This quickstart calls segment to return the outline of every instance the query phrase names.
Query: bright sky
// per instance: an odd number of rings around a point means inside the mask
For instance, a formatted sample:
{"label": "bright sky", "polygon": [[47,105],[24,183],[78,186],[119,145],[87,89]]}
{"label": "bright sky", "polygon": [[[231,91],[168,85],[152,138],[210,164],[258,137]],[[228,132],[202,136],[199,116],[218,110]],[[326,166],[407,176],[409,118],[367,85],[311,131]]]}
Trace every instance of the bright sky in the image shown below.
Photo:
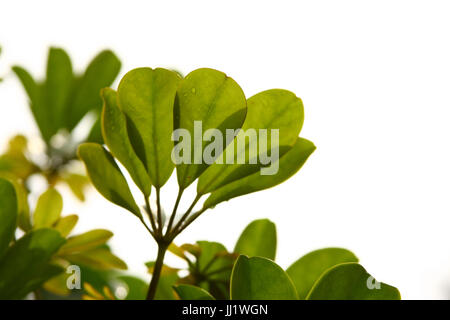
{"label": "bright sky", "polygon": [[[305,106],[305,122],[301,136],[313,141],[318,148],[300,172],[281,186],[222,204],[207,213],[181,235],[177,243],[205,240],[221,241],[230,249],[247,223],[256,218],[268,218],[276,222],[279,235],[277,261],[284,268],[310,250],[328,246],[342,246],[355,252],[368,271],[379,280],[397,286],[405,299],[450,298],[450,132],[450,25],[448,1],[321,1],[169,1],[63,1],[14,1],[2,1],[0,13],[0,45],[4,48],[0,60],[0,75],[6,78],[0,86],[0,148],[4,147],[9,137],[17,132],[36,136],[37,130],[31,118],[24,92],[8,68],[14,64],[22,64],[36,76],[43,76],[48,45],[61,46],[69,52],[78,71],[102,48],[112,48],[123,61],[121,76],[130,69],[142,66],[175,68],[185,74],[199,67],[211,67],[225,72],[239,83],[248,97],[260,91],[272,88],[289,89],[302,98]],[[109,203],[92,190],[86,204],[79,203],[65,190],[61,188],[65,195],[65,213],[78,212],[81,217],[79,231],[99,227],[114,230],[113,248],[129,264],[131,272],[145,274],[144,262],[155,258],[155,245],[134,217]],[[163,191],[166,211],[171,210],[176,188],[174,179]]]}

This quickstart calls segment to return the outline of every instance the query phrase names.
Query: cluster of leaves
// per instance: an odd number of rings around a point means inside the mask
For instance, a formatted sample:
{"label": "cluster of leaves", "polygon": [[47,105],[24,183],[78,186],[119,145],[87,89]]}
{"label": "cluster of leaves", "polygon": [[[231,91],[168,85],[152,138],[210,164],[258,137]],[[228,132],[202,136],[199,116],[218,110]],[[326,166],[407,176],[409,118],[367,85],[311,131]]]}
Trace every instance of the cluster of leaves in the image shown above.
{"label": "cluster of leaves", "polygon": [[[78,265],[96,270],[126,269],[127,265],[110,251],[106,243],[113,235],[109,230],[97,229],[76,235],[70,235],[78,220],[78,215],[61,216],[63,208],[63,200],[60,194],[54,189],[49,189],[39,197],[33,214],[30,213],[27,197],[17,192],[19,185],[15,185],[8,180],[0,178],[0,298],[7,298],[11,299],[22,298],[31,291],[42,289],[54,294],[64,296],[70,293],[66,284],[67,276],[64,272],[69,265]],[[23,234],[21,238],[16,240],[15,235],[19,232]]]}
{"label": "cluster of leaves", "polygon": [[46,77],[43,81],[36,81],[24,68],[14,65],[13,70],[21,82],[28,96],[31,111],[45,145],[45,155],[34,155],[27,149],[25,137],[19,136],[11,139],[9,150],[0,157],[0,171],[13,172],[26,183],[28,178],[34,174],[42,174],[48,182],[50,187],[61,181],[67,183],[79,199],[84,200],[83,190],[88,180],[82,175],[71,172],[70,165],[77,160],[76,149],[80,143],[85,141],[102,142],[99,120],[102,105],[99,93],[101,88],[111,85],[120,71],[121,63],[114,53],[108,50],[100,52],[92,61],[81,75],[74,73],[69,55],[62,49],[58,48],[49,48]]}
{"label": "cluster of leaves", "polygon": [[[188,261],[188,267],[189,275],[178,279],[171,284],[179,298],[189,300],[233,299],[238,300],[278,300],[282,299],[293,300],[365,300],[400,299],[400,294],[397,289],[384,283],[379,283],[379,287],[370,287],[375,281],[358,262],[358,258],[350,251],[340,248],[325,248],[308,253],[296,261],[285,271],[273,261],[275,257],[277,238],[275,225],[267,219],[253,221],[247,226],[239,238],[232,252],[228,252],[222,244],[213,242],[200,241],[193,245],[185,245],[171,248],[172,252]],[[195,261],[191,261],[189,257],[194,257]],[[162,285],[168,285],[165,280]],[[218,284],[221,290],[217,290]]]}
{"label": "cluster of leaves", "polygon": [[[102,94],[104,104],[102,116],[102,127],[103,139],[109,150],[98,144],[86,143],[79,146],[79,156],[85,163],[90,179],[99,192],[108,200],[126,209],[138,217],[156,241],[160,249],[155,265],[156,284],[160,274],[165,251],[174,238],[207,209],[232,198],[272,187],[286,180],[298,171],[315,149],[314,144],[298,136],[303,124],[303,105],[301,100],[289,91],[277,89],[264,91],[248,99],[235,81],[221,72],[213,69],[199,69],[190,73],[184,78],[172,71],[164,69],[138,68],[127,73],[120,82],[117,92],[111,89],[103,89]],[[171,157],[173,146],[172,135],[175,129],[186,129],[194,139],[190,142],[192,151],[199,142],[194,131],[196,121],[202,121],[202,130],[216,129],[223,134],[219,138],[226,150],[215,150],[215,158],[231,156],[234,161],[229,161],[225,164],[218,160],[210,165],[197,159],[194,153],[187,155],[189,160],[175,166],[179,188],[178,196],[171,216],[166,220],[160,201],[160,190],[170,177],[175,167]],[[280,149],[280,156],[277,160],[279,169],[276,174],[260,176],[259,170],[265,165],[249,157],[257,149],[257,160],[263,151],[257,147],[263,143],[258,139],[254,141],[241,137],[248,129],[279,130],[279,140],[268,144],[268,150]],[[115,158],[124,166],[143,195],[150,226],[146,223]],[[190,207],[175,223],[178,206],[184,190],[198,179],[197,194]],[[151,208],[149,201],[152,185],[156,191],[156,212]],[[195,205],[202,197],[209,194],[200,210],[192,214]],[[226,139],[229,129],[240,130],[233,139]],[[201,156],[208,149],[208,141],[201,141]],[[239,147],[232,141],[245,140],[245,146]],[[150,285],[149,297],[153,297],[156,286]],[[238,161],[243,154],[247,162]]]}

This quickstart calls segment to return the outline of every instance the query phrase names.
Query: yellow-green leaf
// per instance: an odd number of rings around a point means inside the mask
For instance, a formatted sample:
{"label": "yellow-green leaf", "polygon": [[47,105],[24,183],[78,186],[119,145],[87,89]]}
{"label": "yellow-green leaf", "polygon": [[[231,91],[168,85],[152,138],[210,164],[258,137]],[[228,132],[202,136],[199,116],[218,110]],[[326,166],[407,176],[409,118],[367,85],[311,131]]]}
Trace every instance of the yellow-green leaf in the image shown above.
{"label": "yellow-green leaf", "polygon": [[151,184],[150,179],[142,162],[137,156],[129,139],[127,125],[125,116],[118,106],[117,101],[117,95],[115,91],[108,88],[102,89],[102,96],[104,103],[102,117],[102,124],[103,138],[113,156],[121,162],[130,174],[133,180],[143,193],[145,197],[149,197],[151,189]]}
{"label": "yellow-green leaf", "polygon": [[176,91],[180,77],[174,72],[164,69],[138,68],[127,73],[121,81],[118,88],[119,105],[128,120],[129,137],[136,153],[146,168],[152,183],[157,189],[163,186],[170,176],[174,168],[174,164],[171,160],[171,154],[173,145],[171,138],[173,127],[173,109]]}
{"label": "yellow-green leaf", "polygon": [[306,139],[298,138],[294,146],[278,160],[278,172],[273,175],[261,175],[259,171],[239,180],[234,181],[211,193],[204,203],[204,208],[209,208],[214,206],[223,201],[226,201],[232,198],[273,187],[285,181],[295,174],[303,165],[315,149],[314,144]]}
{"label": "yellow-green leaf", "polygon": [[300,299],[305,299],[307,295],[310,291],[314,284],[326,270],[339,264],[350,262],[358,262],[358,258],[351,252],[345,249],[339,248],[325,248],[323,249],[313,251],[305,255],[291,265],[286,271],[296,287]]}
{"label": "yellow-green leaf", "polygon": [[35,229],[47,227],[51,227],[59,218],[61,214],[63,207],[63,201],[62,197],[59,192],[52,188],[50,188],[44,193],[39,197],[34,213],[33,218],[33,228]]}
{"label": "yellow-green leaf", "polygon": [[73,236],[67,239],[67,241],[61,248],[58,255],[63,255],[87,251],[106,243],[113,235],[112,231],[101,229],[96,229],[84,233],[79,235]]}
{"label": "yellow-green leaf", "polygon": [[59,219],[54,226],[53,229],[57,230],[63,237],[67,237],[73,229],[77,223],[78,221],[78,216],[76,215],[69,215]]}
{"label": "yellow-green leaf", "polygon": [[[182,81],[177,92],[177,99],[174,111],[174,117],[175,129],[183,129],[188,131],[191,137],[190,146],[191,152],[189,163],[182,163],[177,165],[177,174],[178,182],[181,188],[186,188],[205,171],[211,163],[205,163],[203,156],[205,148],[210,142],[203,139],[203,135],[210,129],[217,129],[222,133],[221,142],[224,148],[227,145],[226,136],[227,129],[234,130],[241,128],[244,122],[247,112],[245,95],[239,85],[231,78],[219,71],[211,69],[204,68],[191,71]],[[201,121],[201,129],[200,136],[196,135],[195,125],[197,121]],[[216,157],[222,153],[223,148],[219,153],[213,155]],[[218,137],[211,138],[211,140],[220,138]]]}
{"label": "yellow-green leaf", "polygon": [[315,284],[311,291],[307,296],[307,300],[401,300],[400,293],[398,289],[382,282],[378,282],[360,265],[356,263],[344,263],[336,266],[325,272]]}
{"label": "yellow-green leaf", "polygon": [[85,164],[89,176],[96,189],[109,201],[128,210],[140,218],[141,215],[140,210],[135,201],[128,186],[127,182],[111,154],[98,144],[90,143],[85,143],[80,146],[78,150],[78,155]]}

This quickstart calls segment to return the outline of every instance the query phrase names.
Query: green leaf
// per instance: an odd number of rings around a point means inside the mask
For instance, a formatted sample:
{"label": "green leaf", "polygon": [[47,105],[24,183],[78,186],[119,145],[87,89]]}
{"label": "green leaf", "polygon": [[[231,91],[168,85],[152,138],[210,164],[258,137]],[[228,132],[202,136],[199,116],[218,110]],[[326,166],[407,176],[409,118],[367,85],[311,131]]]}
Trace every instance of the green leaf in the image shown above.
{"label": "green leaf", "polygon": [[100,247],[85,251],[80,252],[75,254],[65,254],[62,256],[73,264],[79,265],[83,265],[94,269],[101,270],[109,270],[114,269],[127,270],[127,264],[122,260],[116,256],[107,248]]}
{"label": "green leaf", "polygon": [[92,61],[87,68],[83,76],[78,81],[75,94],[73,98],[73,102],[70,109],[67,113],[68,128],[70,132],[90,110],[100,110],[102,106],[100,91],[102,88],[110,86],[119,73],[121,66],[121,62],[113,52],[108,50],[106,50],[99,53]]}
{"label": "green leaf", "polygon": [[325,248],[323,249],[313,251],[305,255],[292,264],[286,271],[292,280],[297,290],[300,299],[305,299],[307,295],[310,291],[314,284],[324,272],[330,268],[342,263],[353,262],[358,262],[358,258],[351,252],[345,249],[339,248]]}
{"label": "green leaf", "polygon": [[12,246],[8,250],[5,255],[0,264],[0,299],[22,299],[26,294],[39,287],[46,281],[64,270],[60,268],[49,264],[51,258],[66,240],[61,237],[57,231],[45,228],[30,232],[20,239]]}
{"label": "green leaf", "polygon": [[78,174],[74,174],[70,173],[62,178],[64,182],[66,182],[69,187],[74,195],[81,201],[85,201],[85,189],[89,184],[89,180],[86,176]]}
{"label": "green leaf", "polygon": [[241,255],[236,262],[233,269],[231,280],[230,294],[232,300],[294,300],[298,299],[297,293],[292,282],[282,268],[269,259],[260,257],[255,257],[249,258],[243,255]]}
{"label": "green leaf", "polygon": [[213,296],[212,296],[205,290],[201,288],[195,286],[189,285],[177,285],[179,286],[174,286],[174,288],[176,292],[181,299],[182,300],[215,300]]}
{"label": "green leaf", "polygon": [[[203,155],[205,148],[210,142],[202,140],[202,136],[197,136],[194,129],[195,125],[195,121],[201,121],[202,130],[201,135],[209,129],[219,129],[222,134],[223,140],[221,141],[224,148],[227,144],[226,137],[226,129],[237,129],[241,128],[246,116],[247,109],[245,96],[242,90],[236,82],[225,74],[219,71],[211,69],[204,68],[195,70],[188,74],[182,81],[177,92],[177,98],[174,113],[174,117],[175,129],[186,129],[190,134],[191,139],[190,144],[191,153],[189,163],[179,164],[177,167],[177,175],[179,186],[183,189],[187,187],[205,171],[209,164],[203,161]],[[214,154],[215,158],[223,152],[221,150],[219,154]],[[195,152],[196,149],[201,152]]]}
{"label": "green leaf", "polygon": [[50,227],[59,220],[63,207],[63,201],[62,197],[59,192],[52,188],[50,188],[44,193],[39,197],[34,213],[33,218],[34,225],[34,229]]}
{"label": "green leaf", "polygon": [[12,69],[17,76],[21,82],[30,100],[30,108],[32,112],[34,118],[41,134],[46,143],[50,143],[49,142],[51,138],[54,133],[52,121],[46,106],[44,90],[44,85],[38,84],[28,72],[23,68],[19,66],[14,66]]}
{"label": "green leaf", "polygon": [[64,255],[82,252],[90,250],[99,246],[106,243],[113,235],[111,231],[103,229],[95,229],[82,234],[78,235],[68,238],[66,243],[62,246],[59,252],[59,255]]}
{"label": "green leaf", "polygon": [[[296,143],[304,118],[302,101],[291,92],[284,90],[274,89],[262,92],[248,99],[247,104],[247,114],[244,125],[236,137],[233,143],[228,146],[224,152],[224,156],[220,158],[203,173],[198,182],[197,191],[200,194],[205,194],[215,190],[229,183],[247,176],[258,171],[263,166],[261,162],[261,155],[264,155],[266,151],[274,152],[278,148],[280,156]],[[253,131],[256,136],[252,139],[245,137]],[[260,130],[267,130],[267,139],[262,135]],[[245,163],[239,163],[238,158],[245,159]],[[233,160],[231,164],[226,160],[229,156]],[[261,145],[267,141],[266,148],[261,148]],[[272,130],[278,130],[278,140],[275,131],[272,135]],[[217,162],[222,158],[222,163]],[[252,160],[257,163],[251,164]]]}
{"label": "green leaf", "polygon": [[116,279],[124,283],[128,292],[126,297],[125,300],[145,300],[148,288],[148,283],[139,278],[131,276],[120,276]]}
{"label": "green leaf", "polygon": [[379,287],[378,289],[374,278],[360,265],[356,263],[343,263],[332,268],[325,272],[316,283],[307,297],[307,300],[401,300],[400,293],[397,288],[391,286],[384,283],[378,283]]}
{"label": "green leaf", "polygon": [[51,134],[54,135],[59,129],[67,127],[65,119],[67,111],[67,107],[72,91],[74,79],[70,57],[68,55],[63,49],[57,48],[50,48],[48,56],[46,80],[44,87],[45,87],[45,97],[46,105],[45,105],[48,115],[51,119],[52,129]]}
{"label": "green leaf", "polygon": [[53,229],[57,230],[63,237],[67,237],[73,229],[77,223],[78,221],[78,216],[76,215],[69,215],[59,219],[54,226]]}
{"label": "green leaf", "polygon": [[[228,280],[231,273],[232,268],[234,259],[228,252],[226,248],[221,244],[217,242],[201,241],[197,241],[200,251],[196,265],[200,274],[209,279],[217,279]],[[220,270],[225,270],[222,272],[217,272]]]}
{"label": "green leaf", "polygon": [[126,120],[125,116],[119,108],[117,102],[117,95],[115,91],[108,88],[102,90],[102,96],[104,103],[102,118],[102,123],[103,137],[105,142],[113,156],[121,162],[130,174],[133,180],[143,193],[146,198],[150,197],[151,185],[150,179],[142,162],[137,156],[129,139]]}
{"label": "green leaf", "polygon": [[256,256],[265,257],[275,261],[277,242],[276,225],[268,219],[262,219],[260,220],[256,220],[250,223],[245,229],[238,240],[235,247],[234,252],[251,257]]}
{"label": "green leaf", "polygon": [[204,208],[209,208],[214,206],[221,202],[240,196],[254,192],[270,188],[279,184],[290,178],[292,176],[300,169],[315,149],[314,144],[306,139],[298,138],[294,146],[285,154],[279,159],[279,168],[277,173],[273,175],[262,175],[258,172],[252,174],[242,179],[232,182],[213,192],[211,194],[206,200],[204,204]]}
{"label": "green leaf", "polygon": [[10,242],[13,240],[16,228],[18,212],[17,205],[17,198],[16,194],[15,189],[12,183],[5,179],[0,178],[0,259],[4,254],[9,246]]}
{"label": "green leaf", "polygon": [[171,139],[173,128],[173,107],[177,88],[180,78],[176,73],[163,69],[139,68],[131,71],[126,74],[121,81],[118,88],[119,105],[128,120],[129,138],[138,156],[146,168],[152,183],[157,189],[163,186],[170,176],[174,168],[174,164],[171,159],[171,154],[173,146]]}
{"label": "green leaf", "polygon": [[139,217],[141,217],[140,210],[133,197],[129,188],[126,180],[110,153],[101,146],[97,144],[89,143],[85,143],[79,146],[78,153],[79,157],[85,164],[89,176],[96,189],[108,200],[119,206],[123,207]]}

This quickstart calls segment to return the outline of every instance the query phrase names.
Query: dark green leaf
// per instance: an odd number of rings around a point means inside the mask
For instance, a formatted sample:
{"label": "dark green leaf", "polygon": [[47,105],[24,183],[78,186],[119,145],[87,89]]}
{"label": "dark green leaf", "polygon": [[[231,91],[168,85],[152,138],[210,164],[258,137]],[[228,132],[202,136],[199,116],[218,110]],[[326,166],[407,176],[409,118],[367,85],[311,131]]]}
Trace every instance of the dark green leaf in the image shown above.
{"label": "dark green leaf", "polygon": [[316,283],[307,297],[308,300],[400,300],[400,293],[396,288],[384,283],[376,283],[374,278],[360,265],[356,263],[345,263],[336,266],[325,272]]}
{"label": "dark green leaf", "polygon": [[[201,175],[209,165],[203,161],[203,155],[205,148],[210,142],[203,140],[203,134],[209,129],[219,129],[222,134],[221,142],[225,148],[226,144],[226,129],[237,129],[241,128],[246,116],[246,101],[245,96],[242,90],[236,82],[225,74],[216,70],[203,68],[195,70],[190,73],[183,79],[177,92],[177,99],[174,114],[175,129],[185,129],[190,133],[191,141],[189,142],[191,153],[188,164],[178,164],[177,171],[178,182],[181,188],[185,188]],[[195,126],[195,121],[201,121],[202,132],[198,133],[202,136],[196,136],[194,128]],[[222,153],[223,148],[219,153],[213,155],[216,157]],[[195,152],[196,148],[199,152]],[[219,139],[215,137],[213,139]]]}
{"label": "dark green leaf", "polygon": [[296,300],[298,297],[294,285],[282,268],[269,259],[260,257],[255,257],[249,258],[241,254],[234,266],[231,278],[231,286],[230,288],[232,300]]}
{"label": "dark green leaf", "polygon": [[117,95],[114,90],[107,88],[102,90],[102,95],[104,103],[102,118],[103,137],[105,142],[113,156],[121,162],[130,174],[133,180],[143,193],[146,198],[150,197],[151,185],[149,177],[143,164],[136,154],[130,142],[128,134],[126,120],[125,116],[119,108],[117,104]]}
{"label": "dark green leaf", "polygon": [[38,84],[28,72],[23,68],[18,66],[14,66],[13,70],[18,77],[27,93],[30,100],[30,108],[40,132],[44,140],[48,143],[54,133],[52,121],[50,115],[46,106],[44,90],[44,85]]}
{"label": "dark green leaf", "polygon": [[37,288],[52,277],[63,271],[61,268],[48,264],[51,258],[65,241],[57,231],[45,228],[30,232],[20,239],[12,246],[8,250],[5,255],[0,264],[0,299],[21,299],[28,293]]}
{"label": "dark green leaf", "polygon": [[132,195],[125,178],[118,167],[110,153],[101,146],[97,144],[89,143],[85,143],[80,146],[78,150],[78,154],[86,166],[88,174],[95,188],[108,200],[130,211],[140,218],[141,215],[140,210],[135,201]]}
{"label": "dark green leaf", "polygon": [[60,129],[66,127],[66,123],[65,118],[68,111],[67,108],[72,91],[74,78],[70,58],[64,50],[59,48],[50,48],[48,56],[46,80],[44,87],[45,87],[45,105],[46,111],[51,119],[52,128],[51,132],[53,136]]}
{"label": "dark green leaf", "polygon": [[294,146],[285,154],[281,157],[278,164],[279,168],[277,173],[273,175],[262,175],[258,172],[254,173],[247,177],[228,184],[212,193],[207,199],[203,206],[207,208],[212,207],[223,201],[226,201],[232,198],[273,187],[285,181],[295,174],[303,165],[315,149],[314,144],[306,139],[298,138]]}
{"label": "dark green leaf", "polygon": [[67,114],[68,124],[68,129],[71,131],[88,112],[92,110],[100,110],[102,105],[100,95],[100,91],[102,88],[110,86],[119,73],[121,66],[121,62],[113,52],[108,50],[105,50],[98,54],[89,65],[81,79],[79,79],[76,87],[76,91],[71,108]]}
{"label": "dark green leaf", "polygon": [[234,252],[251,257],[256,256],[265,257],[275,261],[277,242],[276,225],[267,219],[262,219],[260,220],[256,220],[250,223],[245,229],[238,240],[235,247]]}
{"label": "dark green leaf", "polygon": [[215,300],[207,291],[201,288],[195,286],[189,285],[179,285],[174,287],[175,290],[178,295],[181,299],[182,300]]}
{"label": "dark green leaf", "polygon": [[310,291],[314,284],[324,272],[330,268],[342,263],[351,262],[358,262],[358,258],[351,252],[345,249],[339,248],[325,248],[308,253],[292,264],[286,271],[296,287],[300,299],[305,299],[307,295]]}
{"label": "dark green leaf", "polygon": [[131,276],[120,276],[116,278],[121,282],[123,282],[126,287],[127,291],[127,295],[125,299],[126,300],[145,300],[148,288],[148,283],[139,278]]}
{"label": "dark green leaf", "polygon": [[14,236],[16,228],[18,212],[17,205],[17,198],[15,190],[13,184],[6,179],[0,178],[0,260],[2,256],[3,256],[7,249]]}
{"label": "dark green leaf", "polygon": [[139,68],[131,71],[126,74],[121,81],[118,88],[119,105],[128,120],[129,138],[138,156],[146,168],[152,183],[157,189],[163,186],[170,176],[174,168],[174,164],[171,159],[171,154],[173,146],[171,139],[173,128],[173,108],[176,91],[180,78],[176,73],[163,69]]}

